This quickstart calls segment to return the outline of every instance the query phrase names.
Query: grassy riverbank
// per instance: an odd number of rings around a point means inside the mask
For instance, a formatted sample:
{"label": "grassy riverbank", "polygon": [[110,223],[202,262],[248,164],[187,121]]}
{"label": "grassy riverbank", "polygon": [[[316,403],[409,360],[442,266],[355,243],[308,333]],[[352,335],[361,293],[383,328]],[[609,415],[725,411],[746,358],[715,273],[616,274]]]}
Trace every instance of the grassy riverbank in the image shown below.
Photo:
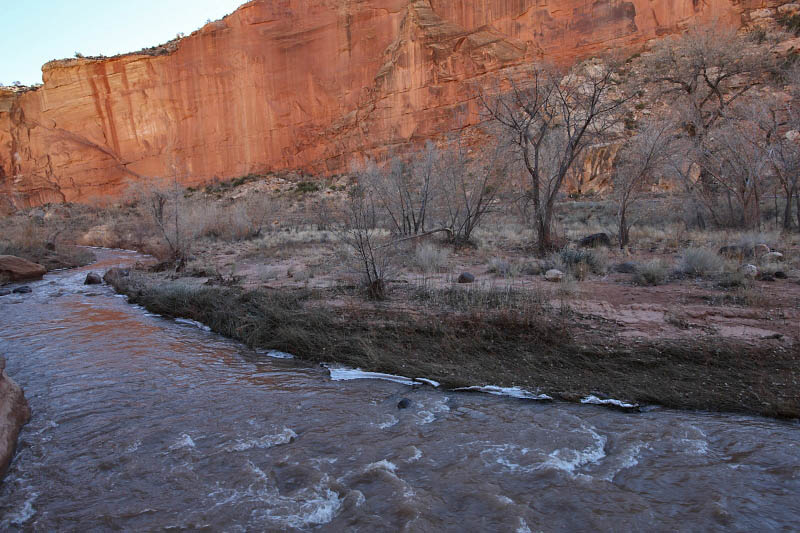
{"label": "grassy riverbank", "polygon": [[710,337],[694,342],[685,340],[631,341],[616,336],[612,326],[584,325],[544,300],[520,292],[454,288],[429,290],[426,296],[418,294],[412,306],[398,306],[387,303],[353,306],[340,294],[343,290],[267,289],[201,285],[143,271],[113,272],[106,279],[116,290],[154,313],[200,321],[216,331],[253,347],[286,351],[313,362],[335,362],[363,369],[438,380],[446,387],[478,385],[518,386],[572,402],[590,394],[644,404],[657,404],[673,408],[752,413],[781,418],[800,418],[800,373],[795,349],[766,341],[757,346]]}

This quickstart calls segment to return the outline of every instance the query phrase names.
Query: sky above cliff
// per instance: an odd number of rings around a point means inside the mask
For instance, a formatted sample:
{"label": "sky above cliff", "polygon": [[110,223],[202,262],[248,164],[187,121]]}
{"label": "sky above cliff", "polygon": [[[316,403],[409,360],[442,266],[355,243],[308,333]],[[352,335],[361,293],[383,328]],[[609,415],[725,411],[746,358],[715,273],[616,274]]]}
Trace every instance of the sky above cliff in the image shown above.
{"label": "sky above cliff", "polygon": [[0,0],[2,15],[0,19],[0,83],[11,85],[15,80],[27,85],[41,82],[41,66],[49,60],[73,57],[77,51],[85,56],[125,53],[160,44],[175,38],[179,32],[188,34],[205,24],[208,19],[216,20],[232,12],[247,0],[138,0],[134,1],[108,0],[30,0],[22,1]]}

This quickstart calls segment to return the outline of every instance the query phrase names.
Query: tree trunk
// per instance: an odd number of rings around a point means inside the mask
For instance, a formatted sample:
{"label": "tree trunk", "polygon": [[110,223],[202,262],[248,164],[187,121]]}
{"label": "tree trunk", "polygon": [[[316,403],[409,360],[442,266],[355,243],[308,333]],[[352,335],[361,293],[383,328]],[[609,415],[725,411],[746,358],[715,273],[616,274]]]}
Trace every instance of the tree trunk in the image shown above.
{"label": "tree trunk", "polygon": [[628,246],[630,237],[629,238],[629,233],[630,229],[628,226],[625,210],[621,212],[618,231],[619,229],[620,250],[624,250]]}
{"label": "tree trunk", "polygon": [[787,192],[786,197],[786,202],[784,211],[783,224],[783,229],[788,232],[791,231],[793,223],[792,218],[793,215],[792,210],[793,196],[793,192],[790,188],[789,190],[784,191]]}

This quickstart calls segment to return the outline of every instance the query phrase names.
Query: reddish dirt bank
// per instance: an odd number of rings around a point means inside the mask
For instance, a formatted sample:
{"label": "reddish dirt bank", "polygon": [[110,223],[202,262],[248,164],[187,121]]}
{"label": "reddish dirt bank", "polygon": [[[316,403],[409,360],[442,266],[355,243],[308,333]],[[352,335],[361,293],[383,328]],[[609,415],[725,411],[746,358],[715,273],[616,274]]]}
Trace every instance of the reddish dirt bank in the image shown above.
{"label": "reddish dirt bank", "polygon": [[5,360],[0,356],[0,478],[5,475],[14,453],[19,433],[22,427],[30,418],[30,410],[22,390],[5,372]]}

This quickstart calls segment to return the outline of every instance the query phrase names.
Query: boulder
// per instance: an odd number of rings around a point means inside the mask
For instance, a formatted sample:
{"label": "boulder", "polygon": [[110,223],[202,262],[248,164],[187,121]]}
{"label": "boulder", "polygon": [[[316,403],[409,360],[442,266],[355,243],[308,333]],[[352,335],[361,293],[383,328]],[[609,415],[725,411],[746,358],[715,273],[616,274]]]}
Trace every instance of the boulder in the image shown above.
{"label": "boulder", "polygon": [[93,272],[89,272],[85,278],[84,285],[97,285],[102,284],[102,279],[99,274]]}
{"label": "boulder", "polygon": [[412,402],[408,399],[407,398],[403,398],[398,402],[397,407],[399,409],[405,409],[410,407]]}
{"label": "boulder", "polygon": [[19,257],[7,255],[0,255],[0,278],[5,278],[10,281],[15,282],[41,279],[47,273],[46,268],[40,265]]}
{"label": "boulder", "polygon": [[0,356],[0,479],[4,476],[11,462],[15,449],[20,429],[30,418],[30,410],[24,396],[22,389],[10,378],[5,374],[5,360]]}
{"label": "boulder", "polygon": [[582,239],[579,243],[579,247],[593,247],[591,248],[602,246],[611,247],[611,240],[608,234],[604,233],[596,233],[588,236]]}
{"label": "boulder", "polygon": [[559,282],[563,279],[564,275],[562,271],[555,269],[549,269],[545,274],[545,280],[552,282]]}
{"label": "boulder", "polygon": [[468,272],[462,272],[459,276],[457,281],[462,284],[466,284],[473,283],[475,280],[475,276],[472,274]]}
{"label": "boulder", "polygon": [[16,288],[11,291],[15,294],[27,294],[32,293],[32,291],[31,287],[27,286],[21,286]]}
{"label": "boulder", "polygon": [[771,251],[763,255],[762,260],[769,262],[776,262],[783,261],[784,257],[782,253],[778,252]]}
{"label": "boulder", "polygon": [[759,270],[757,266],[750,264],[745,264],[740,267],[739,270],[743,275],[749,278],[754,278],[758,276]]}
{"label": "boulder", "polygon": [[628,261],[626,262],[620,263],[614,266],[613,269],[615,272],[628,274],[632,274],[636,272],[637,266],[635,262]]}

